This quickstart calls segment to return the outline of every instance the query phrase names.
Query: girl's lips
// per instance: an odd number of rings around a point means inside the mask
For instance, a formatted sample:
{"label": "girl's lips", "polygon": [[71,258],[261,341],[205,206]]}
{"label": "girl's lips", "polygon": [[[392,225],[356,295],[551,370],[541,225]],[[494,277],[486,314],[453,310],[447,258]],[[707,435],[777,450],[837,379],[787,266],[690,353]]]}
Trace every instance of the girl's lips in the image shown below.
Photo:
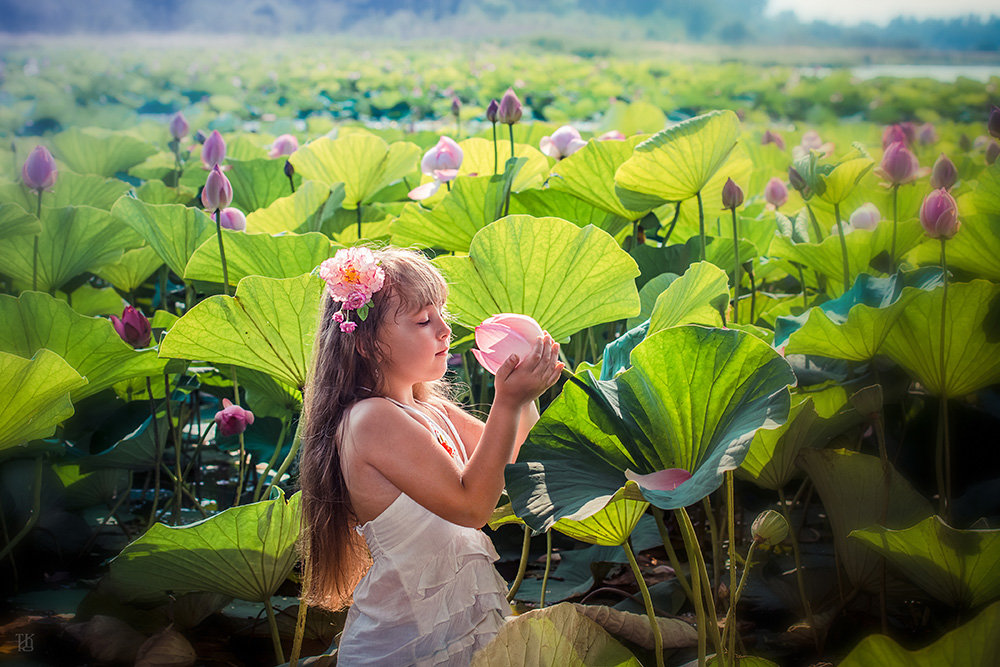
{"label": "girl's lips", "polygon": [[445,355],[447,354],[449,350],[447,349],[437,352],[435,356],[440,356]]}

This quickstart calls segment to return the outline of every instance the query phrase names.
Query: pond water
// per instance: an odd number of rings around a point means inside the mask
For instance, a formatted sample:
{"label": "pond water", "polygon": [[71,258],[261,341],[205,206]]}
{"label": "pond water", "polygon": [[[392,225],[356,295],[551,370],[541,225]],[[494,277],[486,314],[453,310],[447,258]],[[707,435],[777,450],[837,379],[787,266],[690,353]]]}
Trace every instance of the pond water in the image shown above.
{"label": "pond water", "polygon": [[[858,66],[850,68],[851,73],[858,78],[865,80],[881,77],[916,78],[923,77],[946,83],[951,83],[962,77],[986,83],[993,77],[1000,77],[1000,64],[988,65],[967,64],[963,65],[926,65],[886,64]],[[834,68],[822,67],[809,67],[798,70],[804,75],[824,77],[832,72]]]}

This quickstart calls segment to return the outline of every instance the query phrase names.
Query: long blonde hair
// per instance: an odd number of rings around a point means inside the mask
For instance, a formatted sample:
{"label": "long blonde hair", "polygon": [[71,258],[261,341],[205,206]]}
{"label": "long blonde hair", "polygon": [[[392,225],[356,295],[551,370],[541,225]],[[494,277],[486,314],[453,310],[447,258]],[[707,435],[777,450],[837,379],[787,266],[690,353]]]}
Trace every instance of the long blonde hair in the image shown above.
{"label": "long blonde hair", "polygon": [[[339,446],[341,427],[345,413],[359,399],[383,395],[377,366],[383,356],[378,342],[383,323],[403,312],[430,304],[443,304],[447,295],[447,285],[438,270],[419,252],[391,247],[373,250],[385,273],[384,286],[372,296],[373,303],[366,320],[351,316],[358,325],[353,333],[342,333],[332,316],[341,306],[324,293],[312,356],[311,368],[304,391],[302,418],[299,482],[302,493],[302,524],[298,544],[299,553],[311,563],[304,569],[303,596],[307,604],[336,611],[351,603],[353,590],[371,563],[364,540],[354,529],[357,521],[342,472]],[[450,401],[443,380],[415,385],[414,394],[419,400]]]}

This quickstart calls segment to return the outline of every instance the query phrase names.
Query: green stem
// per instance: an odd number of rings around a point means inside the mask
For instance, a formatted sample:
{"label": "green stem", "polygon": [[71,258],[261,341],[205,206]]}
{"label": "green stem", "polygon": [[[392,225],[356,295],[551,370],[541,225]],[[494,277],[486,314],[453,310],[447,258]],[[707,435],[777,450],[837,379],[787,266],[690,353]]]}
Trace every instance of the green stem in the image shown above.
{"label": "green stem", "polygon": [[[39,234],[34,235],[33,254],[33,271],[32,290],[37,292],[37,277],[39,246]],[[37,199],[36,216],[41,222],[42,196],[43,192],[42,188],[37,188]]]}
{"label": "green stem", "polygon": [[508,603],[513,600],[524,578],[527,567],[527,563],[529,556],[531,528],[525,524],[521,555],[519,566],[515,579],[506,595]]}
{"label": "green stem", "polygon": [[669,537],[662,510],[653,506],[652,511],[660,536],[675,574],[675,577],[680,584],[688,599],[694,604],[694,594],[687,578],[681,572],[679,559]]}
{"label": "green stem", "polygon": [[751,267],[748,271],[748,277],[750,281],[751,290],[750,311],[750,315],[749,324],[755,324],[755,312],[756,290],[755,276],[753,268],[753,263],[751,259]]}
{"label": "green stem", "polygon": [[808,301],[806,291],[806,284],[804,279],[803,266],[796,262],[792,262],[796,267],[798,271],[800,283],[802,290],[802,295],[803,305],[804,311],[808,309]]}
{"label": "green stem", "polygon": [[551,568],[552,556],[552,530],[548,530],[546,533],[546,563],[542,583],[540,597],[539,608],[545,608],[546,590]]}
{"label": "green stem", "polygon": [[817,237],[813,242],[818,244],[823,240],[824,236],[820,227],[817,219],[810,205],[806,202],[806,207],[814,233]]}
{"label": "green stem", "polygon": [[270,498],[271,490],[278,482],[295,458],[299,450],[301,443],[301,432],[302,422],[301,417],[298,426],[297,424],[296,432],[289,452],[276,472],[263,495],[265,499]]}
{"label": "green stem", "polygon": [[508,125],[509,131],[509,138],[511,153],[511,159],[515,158],[515,148],[513,134],[513,123]]}
{"label": "green stem", "polygon": [[732,219],[735,261],[736,265],[734,275],[735,279],[734,284],[734,311],[733,318],[734,322],[739,322],[739,305],[741,277],[742,268],[740,260],[739,245],[739,232],[737,215],[736,215],[735,207],[731,209]]}
{"label": "green stem", "polygon": [[719,533],[718,525],[708,496],[702,499],[703,507],[710,536],[710,540],[712,548],[713,563],[712,580],[712,591],[717,590],[719,583],[721,571],[721,537]]}
{"label": "green stem", "polygon": [[270,596],[264,600],[264,601],[271,633],[275,654],[278,664],[284,663],[285,661],[279,633],[273,608],[270,601]]}
{"label": "green stem", "polygon": [[287,430],[289,423],[289,419],[282,419],[281,427],[274,451],[259,479],[254,493],[253,500],[255,502],[259,501],[261,493],[263,489],[265,480],[269,471],[273,469],[282,448],[284,440],[287,434]]}
{"label": "green stem", "polygon": [[[729,659],[735,661],[736,627],[735,607],[737,601],[738,591],[734,594],[736,587],[736,544],[734,475],[733,470],[725,471],[727,519],[728,545],[730,582],[729,586],[730,596],[730,604],[724,629],[728,634],[729,642],[727,643]],[[749,560],[745,562],[744,579],[750,566]],[[752,553],[754,542],[750,548]]]}
{"label": "green stem", "polygon": [[175,488],[174,499],[173,525],[177,526],[180,520],[183,501],[183,497],[180,487],[183,483],[181,457],[182,451],[181,418],[179,414],[176,428],[174,428],[172,416],[169,373],[164,369],[165,404],[168,426],[168,432],[173,434],[175,454],[175,465],[174,484]]}
{"label": "green stem", "polygon": [[896,244],[898,220],[898,194],[899,184],[894,184],[892,190],[893,194],[892,198],[893,202],[893,221],[892,236],[890,254],[890,265],[894,271],[896,267]]}
{"label": "green stem", "polygon": [[700,551],[692,524],[684,508],[678,508],[675,512],[688,555],[688,564],[691,575],[692,592],[696,615],[698,642],[698,667],[706,667],[706,625],[707,621],[701,589],[701,577],[698,571],[698,559],[696,555]]}
{"label": "green stem", "polygon": [[493,120],[492,125],[493,140],[494,158],[494,175],[498,175],[498,158],[497,137],[496,122]]}
{"label": "green stem", "polygon": [[[16,563],[13,553],[11,552],[9,556],[11,566],[13,589],[14,593],[18,593],[18,587],[17,583],[19,579]],[[10,544],[10,539],[5,517],[5,513],[2,507],[0,507],[0,526],[3,532],[4,544]]]}
{"label": "green stem", "polygon": [[676,204],[674,215],[662,242],[662,246],[666,247],[679,218],[681,207],[682,202],[678,201]]}
{"label": "green stem", "polygon": [[796,567],[796,578],[799,591],[800,601],[807,618],[810,627],[814,633],[814,635],[818,637],[816,630],[810,602],[806,593],[804,577],[802,567],[800,550],[797,531],[793,527],[783,488],[779,487],[778,490],[781,512],[790,528],[789,535],[792,542],[793,553]]}
{"label": "green stem", "polygon": [[701,244],[701,260],[706,261],[706,237],[704,219],[704,213],[701,193],[699,190],[696,194],[698,207],[699,223],[699,232]]}
{"label": "green stem", "polygon": [[[246,452],[244,436],[242,431],[238,433],[239,453],[238,482],[234,504],[239,505],[243,490],[246,470]],[[241,406],[240,400],[239,387],[236,367],[234,365],[231,369],[232,379],[234,387],[234,405]]]}
{"label": "green stem", "polygon": [[757,543],[754,539],[751,543],[747,553],[743,571],[738,584],[735,584],[735,569],[731,573],[731,581],[735,587],[731,592],[729,609],[728,609],[724,627],[728,641],[727,648],[730,664],[739,665],[739,660],[736,655],[736,643],[738,634],[736,626],[737,621],[736,612],[736,607],[747,579],[748,574],[751,568],[751,562]]}
{"label": "green stem", "polygon": [[847,292],[850,288],[850,279],[848,253],[845,234],[839,212],[839,204],[834,204],[834,212],[840,238],[840,242],[842,253],[843,269],[844,291]]}
{"label": "green stem", "polygon": [[358,202],[356,211],[357,225],[357,233],[359,243],[362,238],[362,203]]}
{"label": "green stem", "polygon": [[655,655],[657,667],[664,667],[663,648],[663,642],[662,638],[649,591],[632,549],[627,539],[622,545],[625,551],[641,592],[651,630],[653,634]]}
{"label": "green stem", "polygon": [[300,599],[291,654],[289,660],[289,667],[296,667],[300,653],[303,639],[308,606],[305,601],[305,583],[309,581],[311,577],[311,559],[305,558],[303,562],[303,573],[302,577],[303,589],[300,595]]}
{"label": "green stem", "polygon": [[163,265],[160,270],[159,279],[161,306],[162,309],[168,312],[173,312],[173,310],[168,307],[167,296],[167,281],[169,269],[166,265]]}
{"label": "green stem", "polygon": [[32,511],[26,523],[10,542],[6,544],[0,554],[0,560],[12,552],[14,548],[32,529],[37,522],[41,508],[41,496],[43,461],[44,457],[40,455],[35,457],[35,470],[33,490]]}
{"label": "green stem", "polygon": [[228,270],[224,247],[221,223],[221,209],[217,209],[216,212],[217,234],[223,275],[223,292],[228,297],[229,293]]}
{"label": "green stem", "polygon": [[937,449],[938,453],[937,461],[939,490],[939,512],[946,522],[949,521],[951,497],[950,443],[949,439],[948,414],[947,353],[946,337],[948,274],[946,255],[946,239],[941,237],[941,261],[943,277],[942,305],[940,331],[940,386],[941,390]]}

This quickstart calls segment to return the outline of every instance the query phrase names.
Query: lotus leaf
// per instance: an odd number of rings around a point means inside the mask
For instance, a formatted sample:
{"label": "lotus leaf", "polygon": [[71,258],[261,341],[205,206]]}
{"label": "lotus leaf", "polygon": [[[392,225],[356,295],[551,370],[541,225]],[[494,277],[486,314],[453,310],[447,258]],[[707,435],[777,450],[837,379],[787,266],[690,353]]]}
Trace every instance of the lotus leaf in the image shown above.
{"label": "lotus leaf", "polygon": [[[294,194],[278,198],[265,207],[251,211],[247,216],[247,233],[256,233],[274,234],[288,231],[293,232],[299,230],[319,211],[324,207],[331,196],[330,188],[324,184],[313,181],[307,181],[298,188]],[[342,189],[338,188],[341,199],[343,194]],[[342,203],[337,200],[336,207]]]}
{"label": "lotus leaf", "polygon": [[157,447],[164,448],[169,430],[165,407],[161,404],[156,413],[157,424],[153,426],[152,417],[148,417],[133,431],[102,452],[84,458],[79,461],[80,470],[84,472],[100,469],[111,468],[138,470],[151,470],[155,468],[157,459]]}
{"label": "lotus leaf", "polygon": [[[61,170],[56,185],[49,191],[44,192],[42,198],[43,207],[60,208],[70,206],[87,206],[109,211],[116,201],[131,188],[128,184],[120,180],[89,174],[80,174],[66,170]],[[0,199],[16,203],[26,210],[34,213],[37,209],[38,201],[37,192],[22,185],[11,184],[0,187]]]}
{"label": "lotus leaf", "polygon": [[136,197],[143,202],[160,205],[165,204],[187,204],[196,198],[197,190],[187,186],[171,187],[158,180],[149,180],[136,189]]}
{"label": "lotus leaf", "polygon": [[74,370],[72,366],[56,353],[46,349],[38,349],[30,359],[6,352],[0,352],[0,453],[9,454],[11,449],[28,441],[51,436],[58,424],[73,414],[74,410],[69,393],[86,385],[87,380]]}
{"label": "lotus leaf", "polygon": [[0,203],[0,240],[18,236],[39,234],[42,230],[41,223],[34,215],[30,214],[17,204],[8,202]]}
{"label": "lotus leaf", "polygon": [[[502,172],[511,157],[525,158],[525,162],[520,167],[511,185],[511,192],[517,192],[540,186],[549,170],[550,160],[534,147],[537,143],[530,145],[526,143],[519,143],[515,137],[514,155],[512,157],[509,143],[502,134],[502,127],[498,129],[497,155],[498,161],[498,169]],[[458,142],[463,152],[463,159],[459,171],[459,177],[468,176],[494,176],[494,148],[492,140],[475,137]],[[425,176],[422,182],[430,181],[430,177]]]}
{"label": "lotus leaf", "polygon": [[391,225],[393,243],[402,246],[413,244],[464,253],[468,252],[473,238],[478,231],[495,220],[491,204],[496,202],[491,176],[457,178],[450,189],[433,209],[429,210],[416,203],[407,204],[398,218]]}
{"label": "lotus leaf", "polygon": [[[977,277],[1000,282],[1000,264],[997,260],[1000,255],[1000,213],[982,214],[978,213],[969,215],[960,214],[961,229],[947,244],[946,257],[949,268],[965,271]],[[918,263],[940,265],[940,242],[934,238],[919,246],[914,252],[912,258]]]}
{"label": "lotus leaf", "polygon": [[639,273],[635,263],[608,234],[594,227],[580,228],[567,221],[556,218],[535,218],[528,216],[509,216],[485,227],[473,238],[468,257],[441,256],[434,260],[450,283],[449,306],[460,324],[472,328],[491,315],[508,312],[530,315],[558,341],[586,327],[634,315],[640,307],[634,279]]}
{"label": "lotus leaf", "polygon": [[652,312],[657,299],[672,282],[679,278],[676,273],[665,272],[656,276],[650,280],[639,290],[640,304],[640,311],[638,315],[628,319],[626,325],[631,329],[648,320]]}
{"label": "lotus leaf", "polygon": [[152,246],[144,246],[137,248],[133,248],[125,251],[120,258],[113,262],[92,270],[94,273],[124,292],[132,292],[146,281],[153,272],[163,265],[163,261]]}
{"label": "lotus leaf", "polygon": [[[317,232],[310,232],[302,235],[292,234],[251,234],[223,229],[229,283],[235,286],[244,276],[255,275],[277,278],[288,278],[310,272],[323,261],[331,256],[332,247],[329,238]],[[184,279],[223,283],[223,275],[218,240],[211,236],[192,254],[184,273]]]}
{"label": "lotus leaf", "polygon": [[581,227],[591,224],[615,236],[629,227],[629,220],[595,207],[589,203],[568,193],[551,188],[526,190],[512,195],[510,206],[510,214],[525,214],[537,217],[558,217],[568,220]]}
{"label": "lotus leaf", "polygon": [[293,194],[288,179],[284,173],[284,163],[279,160],[261,158],[245,160],[227,160],[229,168],[226,174],[231,183],[233,191],[232,206],[247,214],[267,207],[279,198]]}
{"label": "lotus leaf", "polygon": [[112,215],[126,223],[142,236],[177,276],[183,275],[187,263],[194,251],[207,239],[215,234],[215,223],[204,213],[200,210],[179,205],[153,205],[129,198],[122,198],[112,210]]}
{"label": "lotus leaf", "polygon": [[566,192],[598,208],[630,221],[638,220],[653,207],[643,210],[632,210],[624,206],[615,191],[614,186],[615,173],[622,164],[631,157],[639,138],[635,138],[625,141],[603,141],[591,140],[582,148],[556,164],[549,177],[549,187],[554,190]]}
{"label": "lotus leaf", "polygon": [[727,308],[730,294],[727,277],[725,272],[709,262],[696,262],[689,267],[681,278],[672,282],[668,288],[657,297],[650,318],[650,332],[654,333],[666,328],[682,324],[699,324],[714,326],[721,324],[720,312]]}
{"label": "lotus leaf", "polygon": [[143,162],[147,158],[157,152],[153,146],[126,133],[90,127],[86,128],[73,127],[54,136],[52,140],[56,156],[74,171],[85,174],[95,174],[107,177],[113,176]]}
{"label": "lotus leaf", "polygon": [[845,201],[861,179],[874,165],[874,161],[860,148],[856,147],[829,171],[818,173],[815,185],[815,191],[820,198],[831,204],[839,204]]}
{"label": "lotus leaf", "polygon": [[628,136],[639,133],[646,133],[659,132],[666,124],[667,118],[663,111],[656,105],[640,100],[626,103],[616,99],[608,108],[601,122],[600,131],[606,131],[617,130]]}
{"label": "lotus leaf", "polygon": [[127,304],[121,296],[111,287],[97,288],[89,283],[85,283],[68,294],[60,292],[56,294],[57,298],[64,299],[70,304],[74,311],[86,316],[111,315],[120,316],[123,309]]}
{"label": "lotus leaf", "polygon": [[127,470],[110,468],[87,472],[82,471],[77,463],[55,464],[53,470],[64,485],[63,498],[66,508],[73,510],[82,509],[112,502],[123,493],[128,492],[130,479]]}

